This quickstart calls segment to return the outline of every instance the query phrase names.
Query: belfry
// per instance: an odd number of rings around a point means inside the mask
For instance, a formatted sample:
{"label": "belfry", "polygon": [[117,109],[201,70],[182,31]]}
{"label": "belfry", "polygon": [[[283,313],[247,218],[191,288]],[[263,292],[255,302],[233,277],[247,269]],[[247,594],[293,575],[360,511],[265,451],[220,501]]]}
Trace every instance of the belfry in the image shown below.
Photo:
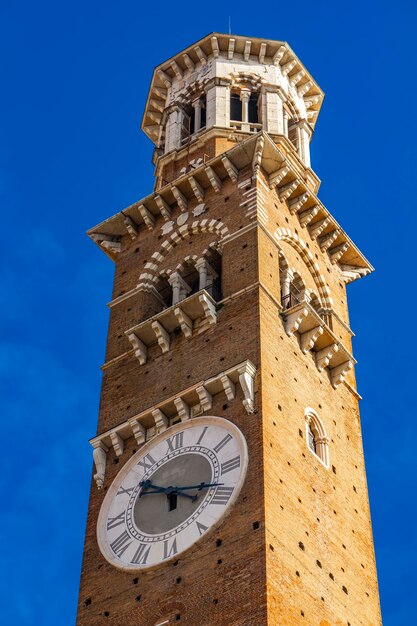
{"label": "belfry", "polygon": [[154,144],[155,183],[153,192],[91,229],[88,235],[116,265],[97,431],[91,440],[95,466],[90,499],[79,599],[77,626],[216,626],[379,626],[381,621],[356,384],[345,286],[373,271],[369,263],[318,197],[320,181],[310,164],[310,144],[324,94],[286,42],[212,33],[158,66],[153,75],[141,127]]}

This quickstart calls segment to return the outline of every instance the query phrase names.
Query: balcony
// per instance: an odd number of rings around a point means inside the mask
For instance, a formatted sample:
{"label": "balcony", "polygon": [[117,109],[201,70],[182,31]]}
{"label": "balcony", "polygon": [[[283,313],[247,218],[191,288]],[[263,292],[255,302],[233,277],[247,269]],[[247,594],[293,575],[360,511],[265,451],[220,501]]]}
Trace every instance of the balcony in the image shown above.
{"label": "balcony", "polygon": [[217,322],[216,302],[205,289],[193,294],[125,332],[141,365],[147,362],[148,347],[158,344],[163,354],[169,352],[171,344],[171,334],[179,327],[187,339],[192,337],[195,330],[201,331]]}
{"label": "balcony", "polygon": [[245,132],[256,133],[260,130],[262,129],[262,124],[258,123],[246,122],[238,121],[232,120],[234,121],[230,121],[230,125],[231,129]]}
{"label": "balcony", "polygon": [[282,316],[284,320],[287,334],[291,336],[295,333],[299,335],[301,351],[305,354],[311,350],[314,354],[315,362],[318,370],[322,371],[328,366],[332,386],[336,388],[344,379],[356,362],[352,355],[338,339],[326,323],[309,302],[305,301],[298,302],[296,297],[290,294],[284,304],[284,310]]}

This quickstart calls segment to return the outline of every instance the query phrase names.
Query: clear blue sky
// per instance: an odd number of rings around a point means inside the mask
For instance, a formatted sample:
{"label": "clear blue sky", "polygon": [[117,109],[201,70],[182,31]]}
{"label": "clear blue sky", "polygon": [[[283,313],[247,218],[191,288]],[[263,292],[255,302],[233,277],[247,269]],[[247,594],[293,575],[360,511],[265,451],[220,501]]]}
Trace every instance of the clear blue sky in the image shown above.
{"label": "clear blue sky", "polygon": [[233,33],[288,41],[327,94],[312,143],[312,164],[322,181],[320,198],[377,269],[376,273],[348,287],[359,389],[363,397],[361,412],[384,622],[385,626],[415,624],[416,548],[415,359],[414,355],[415,247],[411,237],[416,228],[416,70],[415,35],[417,6],[414,0],[353,0],[349,3],[317,1],[251,3],[214,1],[181,4],[170,2],[44,2],[0,1],[0,201],[2,210],[0,311],[2,335],[0,356],[2,409],[0,471],[2,492],[0,593],[2,625],[66,626],[74,624],[92,461],[88,438],[95,434],[100,384],[100,365],[103,361],[113,265],[85,236],[85,230],[152,191],[151,142],[138,130],[153,67],[211,31],[227,31],[230,13]]}

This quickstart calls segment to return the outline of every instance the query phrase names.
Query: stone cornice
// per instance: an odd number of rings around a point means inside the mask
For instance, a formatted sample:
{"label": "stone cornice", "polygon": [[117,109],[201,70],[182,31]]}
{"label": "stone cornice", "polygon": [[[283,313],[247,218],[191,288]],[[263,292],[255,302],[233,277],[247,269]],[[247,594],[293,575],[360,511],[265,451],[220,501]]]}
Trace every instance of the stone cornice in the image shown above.
{"label": "stone cornice", "polygon": [[111,447],[118,458],[124,452],[124,440],[135,437],[137,445],[141,446],[154,436],[168,427],[172,421],[183,421],[197,417],[210,410],[212,405],[212,397],[220,393],[225,393],[227,400],[231,401],[236,397],[238,385],[241,389],[243,406],[248,414],[252,414],[254,410],[254,381],[257,370],[251,360],[246,360],[208,379],[201,381],[186,389],[144,410],[138,414],[131,416],[113,428],[98,435],[90,440],[93,450],[96,469],[95,479],[99,490],[104,486],[107,453]]}
{"label": "stone cornice", "polygon": [[353,243],[335,219],[317,197],[315,181],[311,179],[311,170],[294,157],[294,150],[290,149],[288,139],[282,136],[271,137],[264,130],[250,136],[227,151],[205,162],[95,227],[87,233],[111,258],[115,259],[121,247],[121,237],[128,233],[133,240],[142,226],[153,231],[158,214],[166,221],[170,220],[174,205],[179,207],[181,211],[187,211],[188,202],[203,202],[206,191],[211,188],[216,192],[220,191],[224,181],[229,178],[235,185],[240,171],[251,167],[257,172],[261,167],[271,189],[276,189],[280,200],[286,202],[291,213],[297,214],[301,226],[307,229],[312,239],[317,239],[321,249],[328,254],[331,262],[339,265],[345,282],[350,282],[373,271],[372,266]]}
{"label": "stone cornice", "polygon": [[194,80],[195,73],[217,59],[228,61],[243,62],[254,61],[262,65],[273,65],[279,69],[283,77],[287,77],[291,92],[291,98],[295,96],[304,100],[309,124],[314,128],[324,96],[323,92],[318,85],[287,43],[282,41],[268,40],[229,34],[211,33],[156,67],[153,74],[141,126],[143,130],[154,143],[158,142],[163,112],[173,83],[177,81],[185,82]]}

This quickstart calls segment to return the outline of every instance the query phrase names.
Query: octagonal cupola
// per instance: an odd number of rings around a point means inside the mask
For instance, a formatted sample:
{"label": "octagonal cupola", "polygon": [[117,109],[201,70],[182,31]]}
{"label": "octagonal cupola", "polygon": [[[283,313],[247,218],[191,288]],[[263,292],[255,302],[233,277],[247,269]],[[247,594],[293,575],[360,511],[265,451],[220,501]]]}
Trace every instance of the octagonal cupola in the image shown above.
{"label": "octagonal cupola", "polygon": [[160,174],[169,160],[179,160],[184,149],[197,160],[207,154],[211,156],[227,150],[233,142],[242,140],[249,134],[264,130],[272,136],[286,136],[306,167],[310,167],[309,144],[323,98],[323,92],[290,48],[285,42],[214,33],[207,36],[157,67],[154,72],[141,127],[155,145],[155,161]]}

